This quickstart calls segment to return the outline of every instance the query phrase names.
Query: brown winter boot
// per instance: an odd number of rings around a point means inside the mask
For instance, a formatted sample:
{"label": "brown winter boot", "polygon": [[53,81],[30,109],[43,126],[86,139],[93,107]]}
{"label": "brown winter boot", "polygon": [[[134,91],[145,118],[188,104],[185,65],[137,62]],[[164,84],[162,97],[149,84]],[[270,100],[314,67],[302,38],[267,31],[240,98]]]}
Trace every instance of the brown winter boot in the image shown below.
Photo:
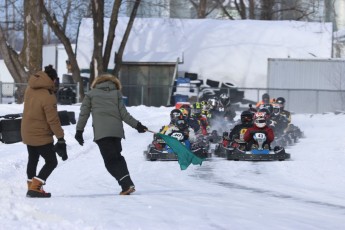
{"label": "brown winter boot", "polygon": [[134,192],[135,192],[135,186],[133,185],[129,187],[130,188],[124,189],[122,190],[119,195],[129,195]]}
{"label": "brown winter boot", "polygon": [[[42,187],[45,183],[46,182],[41,179],[36,177],[35,176],[32,180],[31,184],[26,196],[32,198],[47,198],[51,197],[51,193],[46,193],[42,188]],[[28,183],[29,185],[29,180]]]}
{"label": "brown winter boot", "polygon": [[28,192],[30,189],[30,187],[32,183],[32,179],[27,179]]}
{"label": "brown winter boot", "polygon": [[[32,183],[32,179],[27,179],[27,182],[28,190],[30,190],[30,187]],[[43,189],[43,185],[41,188],[41,191],[45,192]]]}

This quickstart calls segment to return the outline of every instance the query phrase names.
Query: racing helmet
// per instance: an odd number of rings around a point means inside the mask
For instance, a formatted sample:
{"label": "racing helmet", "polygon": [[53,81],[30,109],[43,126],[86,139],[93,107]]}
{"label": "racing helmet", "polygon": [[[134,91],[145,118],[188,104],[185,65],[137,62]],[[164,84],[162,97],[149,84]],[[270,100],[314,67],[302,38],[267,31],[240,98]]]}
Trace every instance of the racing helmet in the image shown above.
{"label": "racing helmet", "polygon": [[272,113],[274,116],[278,116],[280,113],[280,105],[277,103],[273,103],[275,104],[272,104],[273,109]]}
{"label": "racing helmet", "polygon": [[188,126],[188,125],[186,120],[184,119],[177,119],[174,124],[179,130],[184,130],[189,127]]}
{"label": "racing helmet", "polygon": [[241,120],[242,124],[251,124],[253,121],[253,116],[254,114],[250,111],[243,111],[241,114]]}
{"label": "racing helmet", "polygon": [[260,128],[264,128],[266,126],[267,118],[267,114],[264,112],[256,112],[254,115],[254,123],[256,127]]}
{"label": "racing helmet", "polygon": [[258,111],[261,112],[267,112],[265,113],[269,116],[272,114],[273,110],[273,108],[271,104],[264,104],[262,105],[261,105]]}
{"label": "racing helmet", "polygon": [[202,107],[201,103],[197,102],[193,104],[191,108],[191,116],[200,117],[202,113]]}
{"label": "racing helmet", "polygon": [[222,93],[219,98],[220,98],[220,101],[223,106],[226,106],[230,104],[230,98],[228,94],[224,93]]}
{"label": "racing helmet", "polygon": [[209,110],[209,105],[207,101],[204,100],[200,102],[201,108],[203,110]]}
{"label": "racing helmet", "polygon": [[270,102],[270,97],[268,93],[264,93],[262,96],[262,100],[264,104],[269,104]]}
{"label": "racing helmet", "polygon": [[182,114],[181,110],[177,109],[173,109],[170,113],[170,119],[172,122],[178,119],[182,119],[183,118],[183,114]]}
{"label": "racing helmet", "polygon": [[189,119],[190,111],[189,109],[185,108],[180,108],[180,110],[182,114],[184,119],[188,120]]}
{"label": "racing helmet", "polygon": [[285,105],[285,101],[286,103],[285,98],[281,97],[279,97],[276,99],[276,103],[280,105],[281,109],[284,109]]}
{"label": "racing helmet", "polygon": [[217,97],[213,97],[208,99],[208,104],[210,107],[212,109],[218,106],[218,98]]}

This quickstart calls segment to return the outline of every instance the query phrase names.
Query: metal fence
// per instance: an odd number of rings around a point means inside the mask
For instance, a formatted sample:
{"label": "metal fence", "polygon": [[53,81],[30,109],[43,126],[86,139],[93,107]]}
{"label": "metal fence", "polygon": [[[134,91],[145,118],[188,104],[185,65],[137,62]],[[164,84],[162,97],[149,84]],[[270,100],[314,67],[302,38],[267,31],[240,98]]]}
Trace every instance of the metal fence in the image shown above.
{"label": "metal fence", "polygon": [[[182,94],[180,89],[176,94],[176,86],[154,85],[155,86],[137,85],[123,85],[122,91],[126,105],[131,106],[143,105],[148,106],[169,106],[174,105],[176,101],[187,101],[192,103],[215,96],[219,96],[220,92],[227,92],[231,98],[237,98],[232,101],[237,103],[239,109],[247,109],[250,103],[255,103],[261,99],[262,94],[267,93],[273,98],[282,97],[286,98],[286,109],[292,112],[299,113],[320,113],[341,111],[345,111],[345,90],[326,90],[304,89],[285,89],[263,88],[216,88],[200,86],[186,87]],[[0,103],[4,104],[11,103],[16,103],[16,96],[17,84],[11,83],[4,83],[0,82]],[[60,104],[72,104],[79,102],[78,93],[78,84],[60,84],[59,92],[68,89],[73,98],[63,101],[60,95],[67,96],[57,93],[58,100]]]}

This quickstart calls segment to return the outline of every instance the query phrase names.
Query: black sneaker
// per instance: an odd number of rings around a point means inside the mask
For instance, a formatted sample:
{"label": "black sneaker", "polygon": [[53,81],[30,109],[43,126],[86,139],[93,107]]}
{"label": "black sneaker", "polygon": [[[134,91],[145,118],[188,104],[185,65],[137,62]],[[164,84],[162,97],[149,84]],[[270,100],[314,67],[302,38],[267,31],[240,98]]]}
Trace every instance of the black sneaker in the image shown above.
{"label": "black sneaker", "polygon": [[124,189],[122,190],[119,195],[129,195],[134,192],[135,192],[135,186],[133,185],[129,187],[130,188]]}

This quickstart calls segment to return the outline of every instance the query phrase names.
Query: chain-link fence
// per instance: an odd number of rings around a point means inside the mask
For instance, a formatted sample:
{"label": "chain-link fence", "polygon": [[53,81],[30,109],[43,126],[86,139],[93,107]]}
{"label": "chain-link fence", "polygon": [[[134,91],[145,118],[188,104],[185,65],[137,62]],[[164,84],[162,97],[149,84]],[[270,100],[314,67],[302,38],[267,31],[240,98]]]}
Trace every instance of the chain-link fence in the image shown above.
{"label": "chain-link fence", "polygon": [[[238,105],[237,109],[245,109],[249,107],[249,104],[254,104],[261,100],[261,96],[265,93],[269,94],[271,98],[284,97],[286,100],[286,109],[296,113],[321,113],[328,112],[345,111],[345,90],[324,90],[302,89],[284,89],[262,88],[238,88],[234,87],[218,88],[200,86],[186,87],[179,86],[153,85],[149,86],[145,85],[123,85],[122,92],[124,96],[124,101],[126,105],[131,106],[143,105],[148,106],[173,106],[177,102],[188,102],[193,103],[197,101],[206,100],[212,97],[218,97],[221,93],[225,93],[229,94],[232,102]],[[57,93],[58,104],[73,104],[79,102],[78,92],[79,92],[78,84],[61,84]],[[0,82],[0,103],[16,103],[18,85],[14,83],[4,83]]]}

